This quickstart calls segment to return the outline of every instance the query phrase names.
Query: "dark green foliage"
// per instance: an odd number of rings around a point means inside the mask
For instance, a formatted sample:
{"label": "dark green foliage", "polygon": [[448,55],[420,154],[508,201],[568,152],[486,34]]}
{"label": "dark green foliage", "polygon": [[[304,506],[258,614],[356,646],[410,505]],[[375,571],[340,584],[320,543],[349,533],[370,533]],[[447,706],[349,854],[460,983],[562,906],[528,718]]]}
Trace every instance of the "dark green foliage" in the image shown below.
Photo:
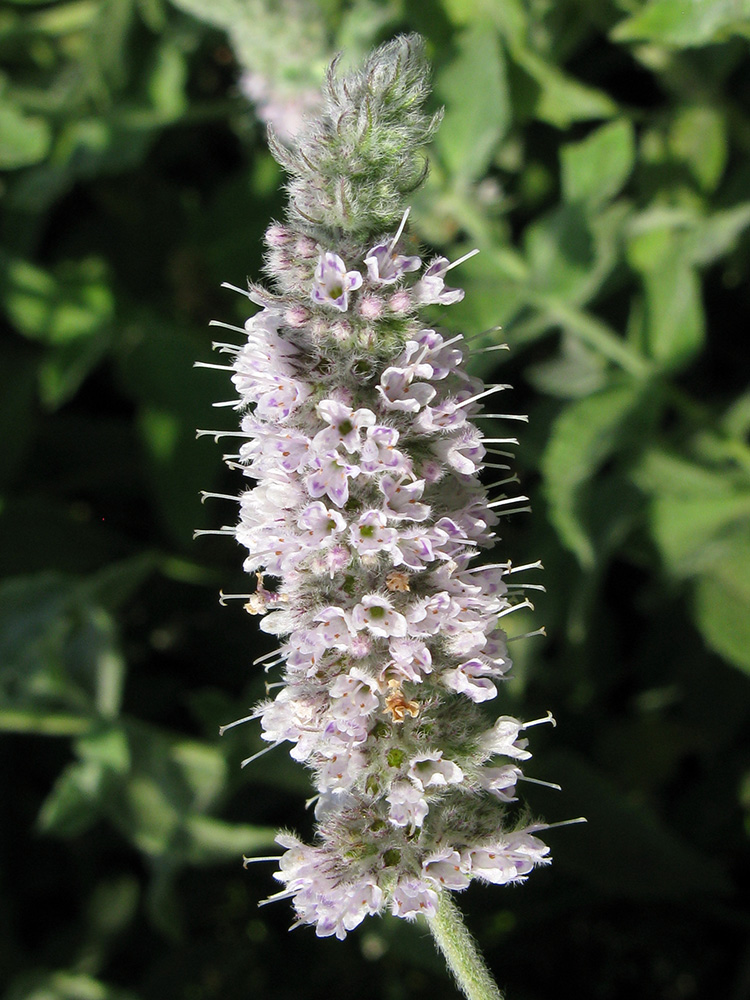
{"label": "dark green foliage", "polygon": [[[502,524],[502,554],[521,564],[542,557],[546,590],[517,631],[547,626],[548,637],[513,644],[516,677],[501,691],[497,710],[533,720],[552,708],[559,727],[534,733],[534,776],[563,784],[562,793],[530,786],[526,799],[550,822],[586,814],[590,824],[549,833],[555,863],[518,890],[472,888],[458,899],[510,1000],[549,1000],[566,988],[586,1000],[685,1000],[748,996],[747,945],[750,621],[750,168],[750,11],[746,3],[480,0],[278,4],[221,0],[201,24],[197,0],[170,6],[162,0],[12,0],[0,9],[0,197],[0,379],[0,746],[3,804],[0,960],[2,1000],[445,999],[456,995],[422,931],[388,920],[369,922],[343,943],[288,932],[289,907],[255,908],[276,886],[262,864],[242,872],[241,854],[267,854],[278,826],[307,830],[305,774],[278,749],[240,772],[238,762],[262,746],[252,725],[217,734],[264,695],[266,676],[251,660],[272,648],[237,603],[221,610],[216,592],[244,592],[240,553],[222,539],[191,539],[192,529],[226,524],[234,509],[201,507],[197,490],[239,490],[209,439],[194,440],[193,427],[234,423],[209,403],[232,396],[223,373],[193,371],[193,360],[210,360],[209,318],[242,322],[242,304],[218,286],[262,277],[261,234],[283,211],[284,176],[268,153],[264,128],[238,90],[243,69],[274,72],[284,94],[318,79],[335,48],[354,54],[401,32],[422,32],[444,121],[431,147],[429,179],[412,201],[416,235],[453,258],[477,245],[483,252],[452,273],[467,297],[441,317],[469,335],[501,325],[512,352],[475,354],[476,373],[517,386],[502,409],[531,414],[517,460],[535,511]],[[375,206],[384,228],[401,214],[398,206]],[[497,344],[496,331],[472,339],[471,348]]]}

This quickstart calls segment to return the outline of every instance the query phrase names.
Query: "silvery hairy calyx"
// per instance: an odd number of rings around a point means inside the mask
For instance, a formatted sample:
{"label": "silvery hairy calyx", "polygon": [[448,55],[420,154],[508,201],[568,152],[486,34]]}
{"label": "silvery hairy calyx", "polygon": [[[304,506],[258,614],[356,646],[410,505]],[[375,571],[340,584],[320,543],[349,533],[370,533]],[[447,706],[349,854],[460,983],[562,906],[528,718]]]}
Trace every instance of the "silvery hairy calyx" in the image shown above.
{"label": "silvery hairy calyx", "polygon": [[[530,605],[517,573],[540,567],[487,558],[500,516],[523,509],[527,498],[504,493],[514,481],[504,458],[514,437],[486,437],[480,427],[523,418],[508,414],[483,415],[482,406],[506,386],[487,386],[467,373],[465,340],[425,325],[419,313],[425,305],[450,305],[464,298],[449,272],[463,261],[418,252],[407,226],[409,196],[425,177],[424,148],[441,119],[424,113],[428,74],[420,39],[409,35],[378,48],[358,73],[329,72],[323,113],[303,129],[292,148],[271,140],[273,152],[290,175],[288,217],[266,230],[268,286],[239,289],[258,308],[245,324],[241,345],[220,343],[239,398],[231,403],[241,416],[239,451],[226,459],[250,481],[239,497],[238,523],[221,529],[248,550],[244,568],[257,585],[242,597],[265,631],[281,638],[278,653],[261,659],[266,670],[279,671],[270,697],[252,711],[270,748],[289,742],[291,756],[311,769],[317,836],[310,846],[289,832],[278,835],[280,891],[270,899],[291,899],[298,924],[313,924],[318,935],[343,937],[367,916],[387,912],[409,920],[425,916],[445,952],[472,948],[449,897],[475,879],[500,885],[524,881],[534,866],[549,863],[548,847],[535,834],[544,828],[514,803],[522,765],[531,757],[525,732],[535,724],[502,715],[493,722],[485,710],[511,666],[505,625],[514,611]],[[471,996],[498,996],[487,983],[474,993],[453,969]]]}

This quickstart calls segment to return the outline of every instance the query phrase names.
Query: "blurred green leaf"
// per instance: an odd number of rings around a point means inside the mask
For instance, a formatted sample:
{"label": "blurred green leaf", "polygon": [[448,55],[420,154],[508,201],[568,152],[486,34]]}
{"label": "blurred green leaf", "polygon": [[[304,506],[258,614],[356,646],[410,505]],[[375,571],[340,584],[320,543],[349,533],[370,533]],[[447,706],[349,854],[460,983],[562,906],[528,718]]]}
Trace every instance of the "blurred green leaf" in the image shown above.
{"label": "blurred green leaf", "polygon": [[724,116],[714,108],[705,106],[694,106],[680,109],[672,121],[669,136],[669,150],[675,157],[685,162],[700,187],[706,191],[712,191],[718,183],[724,170],[728,154]]}
{"label": "blurred green leaf", "polygon": [[557,128],[566,129],[576,122],[612,117],[618,112],[617,105],[603,92],[587,86],[567,75],[553,63],[546,61],[529,48],[511,47],[510,54],[521,74],[516,86],[520,89],[520,106],[518,110]]}
{"label": "blurred green leaf", "polygon": [[572,399],[591,395],[603,389],[608,379],[607,363],[604,358],[574,336],[566,332],[562,337],[560,354],[552,359],[536,364],[527,370],[526,377],[537,390],[552,396],[563,399]]}
{"label": "blurred green leaf", "polygon": [[669,225],[662,228],[654,226],[632,236],[628,250],[629,260],[641,270],[645,294],[645,352],[660,364],[669,368],[683,367],[702,347],[705,334],[705,323],[699,278],[690,262],[687,240],[679,228]]}
{"label": "blurred green leaf", "polygon": [[32,576],[6,580],[0,586],[0,710],[0,723],[15,728],[32,725],[36,717],[40,732],[51,732],[60,709],[66,709],[83,717],[116,715],[119,709],[125,665],[119,650],[117,634],[110,616],[104,609],[90,605],[72,579],[53,573],[41,573]]}
{"label": "blurred green leaf", "polygon": [[[638,432],[633,418],[641,403],[642,391],[637,383],[628,382],[611,386],[596,394],[569,404],[555,421],[542,460],[542,468],[545,478],[545,491],[550,508],[550,516],[564,544],[574,552],[583,566],[590,568],[595,562],[595,553],[583,506],[584,500],[597,505],[595,476],[598,469],[618,448],[622,442]],[[606,517],[606,508],[601,512]]]}
{"label": "blurred green leaf", "polygon": [[106,266],[101,259],[95,258],[62,264],[55,275],[25,261],[11,258],[0,261],[0,296],[4,309],[18,330],[26,336],[53,345],[61,345],[99,333],[111,323],[114,311],[114,298],[108,283]]}
{"label": "blurred green leaf", "polygon": [[512,118],[503,57],[494,28],[490,22],[478,21],[458,36],[456,54],[436,78],[436,92],[440,101],[445,104],[445,116],[435,141],[436,148],[453,181],[458,185],[480,178],[485,174],[497,146],[508,130]]}
{"label": "blurred green leaf", "polygon": [[569,202],[583,201],[595,208],[619,193],[631,173],[635,158],[635,146],[633,128],[629,121],[621,120],[602,125],[582,141],[563,146],[561,152],[562,187],[565,200]]}
{"label": "blurred green leaf", "polygon": [[649,520],[654,539],[671,574],[678,576],[691,575],[711,568],[723,556],[724,546],[718,542],[736,523],[750,517],[750,484],[744,487],[726,475],[656,448],[645,450],[642,460],[633,470],[634,481],[651,496]]}
{"label": "blurred green leaf", "polygon": [[14,170],[39,162],[45,158],[51,145],[51,131],[47,122],[42,118],[26,115],[6,97],[0,97],[0,170]]}
{"label": "blurred green leaf", "polygon": [[746,37],[750,36],[750,2],[746,0],[693,0],[687,4],[679,0],[649,0],[641,10],[619,23],[611,33],[614,41],[647,41],[679,47],[699,46],[724,38],[735,32]]}
{"label": "blurred green leaf", "polygon": [[727,660],[750,674],[750,565],[750,520],[746,515],[743,523],[732,534],[725,538],[720,557],[716,559],[710,571],[697,580],[695,592],[695,607],[696,621],[708,645]]}
{"label": "blurred green leaf", "polygon": [[599,211],[590,219],[582,204],[560,204],[551,212],[540,217],[527,227],[524,236],[524,246],[530,270],[530,286],[533,301],[551,297],[567,304],[583,304],[592,297],[616,265],[619,252],[619,241],[627,213],[627,206],[617,203]]}
{"label": "blurred green leaf", "polygon": [[21,977],[12,984],[8,992],[3,996],[3,1000],[138,1000],[136,994],[120,988],[108,985],[97,979],[81,973],[64,971],[49,973],[37,971],[30,975]]}
{"label": "blurred green leaf", "polygon": [[744,202],[726,210],[720,211],[700,220],[689,240],[689,255],[692,262],[699,266],[712,263],[732,249],[741,233],[750,225],[750,203]]}
{"label": "blurred green leaf", "polygon": [[57,779],[51,791],[45,800],[37,820],[37,826],[41,832],[67,838],[79,836],[97,821],[101,815],[100,799],[101,795],[103,771],[100,765],[93,761],[82,761],[69,765]]}

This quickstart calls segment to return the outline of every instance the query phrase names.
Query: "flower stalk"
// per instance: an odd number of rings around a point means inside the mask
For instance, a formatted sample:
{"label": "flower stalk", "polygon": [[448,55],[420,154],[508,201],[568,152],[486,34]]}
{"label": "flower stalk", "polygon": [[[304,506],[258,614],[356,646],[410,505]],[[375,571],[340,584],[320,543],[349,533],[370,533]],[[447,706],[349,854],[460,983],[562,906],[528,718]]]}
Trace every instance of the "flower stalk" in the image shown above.
{"label": "flower stalk", "polygon": [[367,916],[388,912],[407,921],[425,916],[458,981],[471,1000],[500,997],[450,898],[476,880],[502,885],[524,881],[535,866],[549,864],[549,849],[535,834],[544,827],[517,805],[516,788],[530,755],[525,731],[551,717],[525,722],[503,715],[490,724],[484,712],[511,666],[506,628],[515,611],[531,607],[523,582],[508,584],[508,577],[540,566],[483,561],[501,517],[526,509],[526,497],[498,492],[517,481],[513,475],[485,487],[482,472],[508,467],[492,460],[515,438],[488,438],[477,424],[483,404],[509,387],[484,384],[466,372],[462,339],[425,325],[419,315],[424,305],[450,305],[463,299],[464,290],[446,285],[448,273],[474,254],[424,261],[408,230],[407,197],[424,175],[423,147],[441,118],[424,113],[429,80],[421,40],[409,35],[377,49],[360,72],[339,78],[334,64],[328,77],[324,112],[289,146],[271,145],[290,175],[288,217],[268,228],[266,266],[272,286],[237,289],[259,308],[244,324],[242,343],[218,343],[236,389],[241,431],[199,431],[240,441],[226,461],[254,483],[240,494],[238,521],[209,533],[231,534],[247,551],[244,567],[257,586],[241,600],[282,643],[264,669],[281,673],[269,688],[278,691],[238,723],[258,719],[269,751],[288,741],[291,757],[309,767],[315,788],[316,840],[308,845],[287,831],[278,835],[280,891],[267,900],[291,899],[297,924],[313,924],[318,935],[343,938]]}

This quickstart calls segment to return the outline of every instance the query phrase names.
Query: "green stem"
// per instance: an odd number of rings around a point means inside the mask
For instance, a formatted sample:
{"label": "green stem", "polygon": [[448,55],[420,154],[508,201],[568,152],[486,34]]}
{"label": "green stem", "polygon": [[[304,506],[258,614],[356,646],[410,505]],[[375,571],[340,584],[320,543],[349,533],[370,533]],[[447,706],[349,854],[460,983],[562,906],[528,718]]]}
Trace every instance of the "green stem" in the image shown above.
{"label": "green stem", "polygon": [[478,947],[465,926],[461,912],[453,901],[449,892],[443,891],[440,895],[440,902],[435,917],[426,918],[437,946],[444,956],[448,966],[460,987],[468,1000],[503,1000],[503,996],[491,976]]}

